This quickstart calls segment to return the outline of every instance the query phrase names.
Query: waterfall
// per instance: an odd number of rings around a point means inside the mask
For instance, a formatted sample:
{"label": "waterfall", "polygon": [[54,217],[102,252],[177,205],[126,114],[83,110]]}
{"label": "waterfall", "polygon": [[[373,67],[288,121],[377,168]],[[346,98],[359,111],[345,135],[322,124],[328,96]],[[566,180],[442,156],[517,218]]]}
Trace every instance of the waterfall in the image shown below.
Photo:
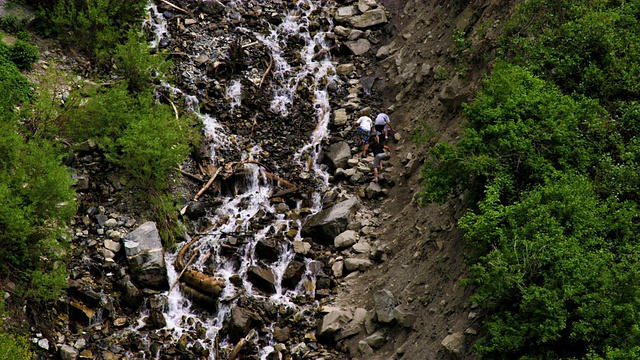
{"label": "waterfall", "polygon": [[[194,237],[186,258],[196,257],[190,267],[196,270],[214,274],[226,284],[217,302],[215,312],[203,311],[193,304],[178,285],[168,292],[166,308],[163,314],[167,324],[163,331],[177,339],[185,334],[195,332],[198,323],[206,328],[206,340],[198,340],[204,348],[211,349],[209,359],[216,359],[215,343],[228,353],[235,345],[218,336],[228,319],[239,297],[246,297],[270,302],[275,306],[287,308],[295,316],[301,317],[311,311],[296,300],[307,297],[314,306],[315,280],[321,267],[316,260],[303,258],[304,273],[297,284],[284,284],[284,274],[296,257],[291,241],[302,241],[299,232],[303,221],[302,216],[291,216],[271,202],[273,192],[272,181],[268,178],[264,167],[257,164],[262,160],[263,146],[246,135],[235,134],[217,119],[215,114],[200,114],[198,97],[183,90],[171,88],[171,93],[183,96],[185,105],[198,115],[201,120],[210,151],[210,161],[215,166],[224,166],[226,161],[221,155],[232,151],[242,153],[240,160],[245,161],[239,181],[233,189],[217,189],[213,191],[220,203],[208,211],[208,222],[213,225],[198,237]],[[242,27],[236,30],[250,35],[266,48],[271,64],[271,77],[268,82],[271,87],[270,110],[285,118],[292,113],[291,109],[297,102],[310,101],[310,106],[315,109],[316,125],[306,142],[301,144],[291,157],[301,171],[301,178],[313,178],[317,185],[317,191],[311,195],[311,206],[306,214],[321,210],[321,192],[330,188],[329,176],[318,160],[321,144],[329,135],[330,104],[327,86],[337,81],[333,64],[328,55],[330,46],[323,32],[311,23],[311,16],[321,17],[330,23],[330,3],[318,0],[296,0],[279,7],[283,12],[281,22],[276,25],[263,21],[264,32]],[[240,77],[227,81],[224,95],[231,115],[243,108],[243,87]],[[265,360],[274,347],[273,324],[267,326],[266,334],[257,339],[257,333],[253,332],[245,336],[257,345],[260,358]],[[150,45],[156,48],[161,40],[171,36],[156,7],[150,4],[149,8],[152,18],[144,25],[154,27],[156,33]],[[256,249],[264,241],[276,241],[277,258],[266,262],[258,256]],[[237,17],[241,8],[256,5],[255,1],[234,0],[226,4],[227,12]],[[179,275],[174,265],[178,253],[167,253],[166,258],[170,285],[176,282]],[[293,37],[300,46],[298,63],[294,65],[284,49]],[[273,276],[273,288],[265,290],[265,285],[257,286],[254,278],[256,270]],[[299,87],[306,87],[313,96],[302,99],[297,97]],[[288,208],[289,212],[301,215],[304,206],[299,202]],[[189,71],[202,72],[199,68],[192,67]],[[178,244],[178,250],[187,243]]]}

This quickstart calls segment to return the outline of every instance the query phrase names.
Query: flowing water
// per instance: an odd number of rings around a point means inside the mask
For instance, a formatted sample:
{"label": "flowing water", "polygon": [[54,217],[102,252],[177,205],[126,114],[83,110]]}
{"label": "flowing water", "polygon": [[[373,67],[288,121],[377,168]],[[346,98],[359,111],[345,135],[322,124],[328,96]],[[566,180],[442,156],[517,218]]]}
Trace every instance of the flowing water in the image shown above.
{"label": "flowing water", "polygon": [[[216,345],[227,352],[234,346],[227,339],[219,338],[219,331],[229,319],[232,310],[239,298],[248,297],[285,309],[294,316],[305,316],[309,311],[309,305],[314,305],[315,277],[321,267],[318,262],[307,258],[303,260],[305,269],[301,279],[295,286],[285,286],[282,276],[295,257],[291,241],[302,241],[298,231],[301,227],[302,217],[291,217],[276,209],[270,198],[274,192],[273,181],[268,178],[263,167],[253,163],[245,163],[243,171],[244,176],[234,191],[220,189],[213,191],[222,203],[208,213],[209,221],[214,226],[198,237],[188,251],[185,261],[198,252],[190,268],[213,273],[226,284],[218,302],[216,311],[204,311],[193,304],[177,285],[167,295],[167,304],[164,316],[168,324],[162,331],[171,333],[176,340],[186,333],[194,333],[197,323],[204,325],[207,340],[199,340],[204,347],[210,349],[210,359],[216,359]],[[272,90],[271,110],[283,117],[290,116],[292,107],[300,101],[311,101],[316,113],[317,126],[305,143],[300,144],[293,158],[303,175],[315,179],[317,191],[312,196],[308,210],[299,202],[289,210],[297,214],[308,214],[321,210],[321,191],[329,189],[328,175],[323,166],[318,165],[320,144],[329,136],[328,126],[330,114],[329,95],[326,86],[336,80],[334,67],[328,56],[315,56],[320,50],[327,54],[329,45],[325,40],[325,32],[310,24],[312,17],[330,19],[330,4],[325,1],[300,0],[287,2],[279,25],[269,25],[264,33],[255,33],[252,29],[238,29],[251,35],[267,49],[272,62],[272,69],[269,84]],[[186,104],[199,115],[209,144],[211,163],[216,166],[224,166],[220,153],[231,151],[240,152],[242,160],[261,161],[262,145],[238,134],[234,134],[216,119],[216,114],[200,114],[197,97],[172,88],[173,93],[183,94]],[[226,83],[226,98],[231,114],[241,109],[243,88],[239,77]],[[273,350],[272,325],[267,325],[266,335],[258,336],[254,330],[245,337],[256,345],[263,360]],[[155,46],[171,35],[155,6],[151,5],[148,11],[153,15],[146,25],[153,25],[157,34],[150,45]],[[257,243],[274,238],[281,240],[276,261],[265,261],[256,254]],[[257,288],[251,278],[251,271],[257,268],[272,274],[274,279],[272,291]],[[303,65],[292,65],[285,48],[293,35],[299,45],[299,56]],[[167,253],[166,258],[170,285],[179,277],[174,264],[177,253]],[[227,13],[235,13],[243,6],[254,6],[256,2],[235,0],[227,4]],[[296,95],[300,86],[307,88],[313,96],[302,99]],[[237,249],[233,254],[228,254],[229,245]],[[288,237],[282,235],[289,232],[296,234]]]}

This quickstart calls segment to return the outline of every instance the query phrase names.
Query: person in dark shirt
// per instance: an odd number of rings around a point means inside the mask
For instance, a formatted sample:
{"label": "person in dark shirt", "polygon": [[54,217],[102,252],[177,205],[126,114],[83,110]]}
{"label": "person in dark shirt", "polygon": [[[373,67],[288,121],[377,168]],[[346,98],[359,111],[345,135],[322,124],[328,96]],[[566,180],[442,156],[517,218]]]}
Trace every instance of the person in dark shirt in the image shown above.
{"label": "person in dark shirt", "polygon": [[379,172],[382,168],[382,161],[388,159],[390,156],[385,153],[385,149],[386,150],[390,151],[389,147],[384,144],[384,134],[379,134],[381,135],[371,137],[371,143],[370,148],[374,156],[373,164],[374,178],[374,182],[378,182],[378,178]]}

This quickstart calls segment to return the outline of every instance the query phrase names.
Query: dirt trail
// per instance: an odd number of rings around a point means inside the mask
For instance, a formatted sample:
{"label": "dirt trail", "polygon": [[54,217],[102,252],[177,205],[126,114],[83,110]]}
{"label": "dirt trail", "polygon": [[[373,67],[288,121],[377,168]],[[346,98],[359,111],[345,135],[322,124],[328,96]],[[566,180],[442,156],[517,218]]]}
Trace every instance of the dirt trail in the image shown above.
{"label": "dirt trail", "polygon": [[[373,66],[376,78],[374,94],[381,98],[384,106],[390,108],[390,118],[403,139],[392,145],[392,164],[398,177],[398,183],[380,204],[381,214],[386,221],[378,238],[390,248],[389,260],[343,283],[335,303],[373,309],[373,294],[380,289],[388,289],[394,294],[398,303],[418,316],[411,329],[397,325],[388,331],[386,344],[373,355],[353,358],[373,360],[394,358],[411,359],[448,359],[449,355],[440,342],[451,333],[464,333],[464,350],[459,359],[477,359],[469,350],[478,337],[482,314],[468,302],[473,291],[459,283],[467,275],[464,260],[464,240],[455,223],[465,212],[457,198],[444,205],[416,206],[413,197],[421,189],[419,176],[420,166],[428,155],[428,148],[438,141],[455,141],[463,120],[461,107],[445,107],[439,99],[442,90],[448,88],[469,100],[479,87],[483,76],[490,67],[489,59],[502,26],[515,6],[515,2],[497,1],[450,1],[420,1],[381,0],[391,17],[384,31],[389,37],[381,40],[374,51],[388,45],[399,56],[378,57]],[[434,132],[433,140],[419,147],[408,139],[424,121]],[[462,53],[454,45],[456,28],[467,34],[464,39],[469,49]],[[356,356],[359,337],[348,341],[350,352]],[[405,165],[411,157],[418,162],[409,170]]]}

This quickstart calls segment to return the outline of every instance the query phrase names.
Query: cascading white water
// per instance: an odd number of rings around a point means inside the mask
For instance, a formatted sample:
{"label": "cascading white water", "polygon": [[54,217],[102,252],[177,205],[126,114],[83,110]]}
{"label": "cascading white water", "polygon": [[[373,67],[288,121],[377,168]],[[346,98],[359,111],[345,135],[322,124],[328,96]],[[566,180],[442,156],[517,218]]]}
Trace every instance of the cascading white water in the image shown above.
{"label": "cascading white water", "polygon": [[[201,270],[214,264],[213,272],[227,283],[220,297],[215,315],[203,315],[194,310],[191,303],[177,286],[168,293],[167,307],[164,316],[167,322],[166,330],[172,331],[176,338],[194,330],[194,323],[186,320],[196,318],[207,328],[206,337],[214,341],[230,313],[234,301],[224,301],[240,294],[267,300],[277,305],[300,310],[293,300],[296,296],[314,295],[315,278],[320,268],[315,260],[305,259],[305,271],[302,279],[293,290],[282,286],[283,274],[295,256],[291,243],[283,243],[278,259],[269,264],[260,264],[272,272],[275,279],[273,292],[269,296],[254,288],[248,276],[251,267],[260,263],[255,251],[256,243],[301,227],[301,219],[293,220],[278,212],[270,201],[273,189],[261,166],[246,163],[244,171],[248,173],[241,190],[237,194],[220,191],[216,194],[223,203],[209,213],[209,223],[216,225],[196,240],[189,250],[191,255],[198,251],[200,255],[190,267]],[[336,81],[335,70],[328,56],[329,46],[322,31],[310,34],[310,15],[320,12],[325,19],[330,19],[328,5],[324,0],[299,0],[290,4],[282,22],[277,26],[269,24],[269,34],[252,33],[267,48],[273,63],[271,110],[285,117],[289,115],[291,106],[297,101],[309,101],[296,98],[297,88],[302,85],[311,90],[316,116],[317,126],[306,143],[301,144],[294,157],[302,172],[311,172],[318,183],[318,191],[327,190],[329,176],[322,166],[318,165],[318,155],[321,142],[329,136],[330,105],[327,85]],[[260,160],[260,144],[238,147],[251,141],[236,134],[232,134],[212,116],[198,114],[202,120],[206,138],[210,145],[212,164],[223,166],[225,161],[218,155],[229,150],[242,151],[242,160]],[[239,78],[229,82],[226,93],[231,113],[241,108],[242,85]],[[304,44],[299,54],[303,64],[294,66],[288,63],[283,49],[292,35]],[[177,256],[167,253],[169,283],[173,284],[179,276],[173,265]],[[238,256],[234,258],[223,255],[223,244],[231,243],[231,239],[239,245]],[[193,95],[184,95],[186,105],[198,113],[198,101]],[[266,344],[259,350],[262,360],[274,349],[268,334]],[[312,195],[312,213],[321,210],[320,196],[318,192]],[[161,24],[152,46],[157,46],[157,39],[166,36],[166,25]],[[243,7],[246,2],[237,0],[228,2],[227,7]],[[162,18],[154,6],[149,6],[150,12],[158,19]],[[241,284],[230,279],[236,275],[242,279]],[[200,340],[203,346],[211,348],[212,344]],[[216,359],[216,351],[211,351],[210,359]],[[298,232],[292,240],[302,240]],[[221,347],[232,346],[222,340]],[[300,211],[300,203],[295,210]],[[317,57],[318,50],[323,53]]]}

